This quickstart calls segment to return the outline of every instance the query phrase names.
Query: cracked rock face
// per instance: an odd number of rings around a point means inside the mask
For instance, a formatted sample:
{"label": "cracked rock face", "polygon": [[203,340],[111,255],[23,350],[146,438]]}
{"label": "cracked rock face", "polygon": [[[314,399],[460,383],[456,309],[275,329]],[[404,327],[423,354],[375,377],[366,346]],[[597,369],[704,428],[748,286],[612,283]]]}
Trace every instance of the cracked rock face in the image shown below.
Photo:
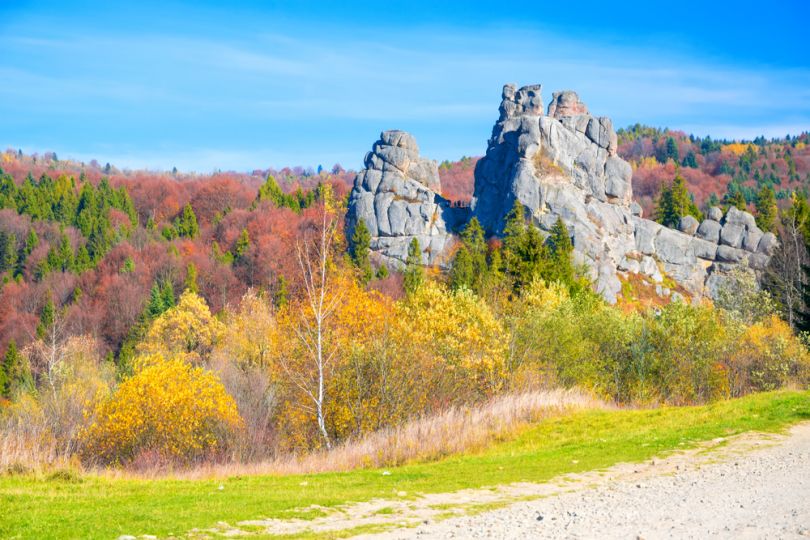
{"label": "cracked rock face", "polygon": [[485,155],[476,166],[472,210],[453,207],[440,196],[441,186],[436,162],[421,157],[414,137],[402,131],[384,131],[365,159],[365,168],[356,177],[347,215],[347,238],[359,220],[363,220],[372,234],[371,249],[382,261],[399,267],[406,261],[408,246],[414,237],[421,243],[423,264],[446,266],[455,236],[473,214],[489,234],[502,235],[506,217],[517,200],[541,231],[549,231],[559,217],[564,221],[572,235],[575,260],[586,265],[599,293],[612,304],[621,292],[621,278],[638,273],[655,283],[661,283],[667,275],[694,299],[715,297],[730,271],[741,266],[757,273],[765,268],[776,245],[775,235],[759,230],[752,215],[732,208],[725,214],[718,208],[711,208],[701,223],[690,216],[681,220],[677,231],[642,217],[640,206],[632,200],[632,167],[617,155],[617,137],[609,118],[592,116],[575,91],[556,92],[544,115],[541,85],[503,87],[499,118],[493,129]]}
{"label": "cracked rock face", "polygon": [[422,252],[422,262],[429,265],[436,264],[444,266],[448,262],[445,256],[454,240],[452,232],[458,224],[466,221],[467,209],[452,208],[447,200],[440,196],[441,184],[436,161],[420,157],[418,146],[413,136],[405,131],[392,130],[383,132],[364,160],[365,169],[358,173],[350,197],[347,215],[347,238],[351,238],[355,226],[359,220],[363,220],[371,234],[371,249],[384,263],[399,268],[405,263],[409,246],[413,238],[418,239]]}
{"label": "cracked rock face", "polygon": [[762,234],[751,215],[733,208],[724,216],[720,209],[713,207],[704,223],[685,217],[677,231],[642,218],[638,205],[632,201],[631,166],[617,155],[617,138],[609,118],[592,116],[577,94],[571,91],[555,92],[546,115],[533,104],[540,100],[540,85],[516,89],[512,84],[503,89],[500,117],[494,128],[485,156],[476,167],[473,212],[489,233],[501,234],[508,214],[516,200],[523,204],[533,221],[541,230],[548,231],[560,216],[572,234],[576,258],[587,265],[599,292],[612,304],[621,290],[620,276],[638,272],[657,283],[667,274],[693,297],[714,296],[731,268],[741,265],[756,270],[763,269],[776,242],[772,234]]}

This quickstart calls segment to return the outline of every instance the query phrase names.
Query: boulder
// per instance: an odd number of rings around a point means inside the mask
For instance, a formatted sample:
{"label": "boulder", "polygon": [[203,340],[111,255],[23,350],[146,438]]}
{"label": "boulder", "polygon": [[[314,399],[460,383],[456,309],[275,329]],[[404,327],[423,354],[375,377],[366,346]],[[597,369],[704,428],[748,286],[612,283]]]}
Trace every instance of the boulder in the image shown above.
{"label": "boulder", "polygon": [[729,208],[723,221],[724,225],[732,224],[744,228],[752,228],[756,227],[755,217],[748,212],[742,211],[733,206]]}
{"label": "boulder", "polygon": [[756,252],[759,244],[763,235],[763,231],[755,227],[747,230],[743,239],[742,248],[748,251],[752,252]]}
{"label": "boulder", "polygon": [[715,206],[708,209],[707,215],[707,219],[718,222],[720,222],[723,216],[723,213],[721,208]]}
{"label": "boulder", "polygon": [[697,219],[690,215],[681,217],[678,228],[679,231],[690,236],[694,236],[699,226]]}
{"label": "boulder", "polygon": [[723,226],[717,221],[709,219],[705,219],[700,225],[696,233],[698,237],[704,240],[715,243],[719,243],[720,239],[720,234]]}
{"label": "boulder", "polygon": [[720,238],[720,244],[736,248],[741,247],[744,233],[745,233],[745,227],[739,224],[726,222],[721,231]]}
{"label": "boulder", "polygon": [[587,115],[588,111],[587,106],[581,102],[577,93],[569,90],[568,90],[553,93],[551,102],[548,108],[548,116],[559,119],[558,118],[582,115]]}
{"label": "boulder", "polygon": [[776,236],[772,232],[768,232],[763,234],[758,244],[756,251],[761,254],[771,256],[778,244]]}

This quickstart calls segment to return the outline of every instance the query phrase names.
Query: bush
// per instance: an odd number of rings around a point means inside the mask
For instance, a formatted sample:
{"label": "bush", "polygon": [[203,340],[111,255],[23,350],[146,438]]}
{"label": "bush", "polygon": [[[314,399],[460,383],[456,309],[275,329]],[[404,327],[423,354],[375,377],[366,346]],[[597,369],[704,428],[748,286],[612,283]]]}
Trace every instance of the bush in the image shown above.
{"label": "bush", "polygon": [[202,368],[194,367],[177,358],[165,360],[157,355],[141,362],[142,368],[121,384],[113,396],[97,408],[94,421],[84,433],[86,444],[83,454],[86,461],[105,463],[129,463],[143,452],[156,454],[160,459],[172,462],[187,462],[209,455],[222,447],[229,434],[242,427],[235,403],[215,374]]}

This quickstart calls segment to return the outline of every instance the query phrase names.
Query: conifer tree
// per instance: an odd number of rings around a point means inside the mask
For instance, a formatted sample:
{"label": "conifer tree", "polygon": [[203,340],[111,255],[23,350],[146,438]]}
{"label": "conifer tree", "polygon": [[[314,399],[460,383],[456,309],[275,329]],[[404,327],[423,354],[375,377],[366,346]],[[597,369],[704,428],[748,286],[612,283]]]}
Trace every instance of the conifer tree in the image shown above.
{"label": "conifer tree", "polygon": [[236,242],[234,249],[235,259],[240,260],[244,258],[248,253],[250,246],[250,240],[248,232],[246,228],[243,228]]}
{"label": "conifer tree", "polygon": [[656,221],[668,227],[677,227],[682,217],[690,215],[700,220],[702,215],[689,194],[684,178],[678,173],[673,180],[671,185],[662,187],[662,190],[656,205]]}
{"label": "conifer tree", "polygon": [[462,245],[456,253],[453,262],[450,273],[450,284],[453,289],[467,288],[472,290],[475,281],[475,277],[473,267],[472,257],[469,250],[466,245]]}
{"label": "conifer tree", "polygon": [[775,228],[777,215],[777,209],[775,192],[771,186],[764,186],[757,195],[756,204],[756,222],[758,227],[764,231],[769,232],[773,232]]}
{"label": "conifer tree", "polygon": [[196,216],[190,203],[187,203],[184,207],[181,215],[177,220],[175,226],[178,235],[182,237],[192,238],[192,239],[197,237],[199,233],[199,228]]}
{"label": "conifer tree", "polygon": [[424,281],[424,270],[422,266],[422,261],[421,248],[418,240],[414,237],[409,245],[403,284],[405,290],[407,294],[412,294],[417,291]]}
{"label": "conifer tree", "polygon": [[369,282],[373,275],[369,254],[371,235],[363,219],[359,219],[355,225],[351,240],[350,252],[350,256],[354,264],[360,272],[360,279],[364,284]]}
{"label": "conifer tree", "polygon": [[11,398],[15,387],[20,385],[22,377],[22,360],[18,352],[15,340],[11,340],[3,357],[0,367],[0,375],[3,379],[0,389],[0,395],[5,398],[9,399]]}
{"label": "conifer tree", "polygon": [[281,308],[287,305],[288,301],[288,291],[287,282],[286,278],[282,274],[277,279],[275,291],[273,297],[273,303],[277,308]]}
{"label": "conifer tree", "polygon": [[193,293],[198,293],[198,285],[197,281],[198,273],[196,266],[192,263],[188,263],[186,277],[184,283],[184,289]]}

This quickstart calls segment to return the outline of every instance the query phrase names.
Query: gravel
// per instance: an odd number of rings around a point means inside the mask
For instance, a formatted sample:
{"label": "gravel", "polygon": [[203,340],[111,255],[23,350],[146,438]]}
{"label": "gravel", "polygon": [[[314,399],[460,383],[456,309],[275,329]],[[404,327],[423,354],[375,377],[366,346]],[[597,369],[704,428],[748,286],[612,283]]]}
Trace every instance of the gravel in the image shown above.
{"label": "gravel", "polygon": [[810,538],[810,423],[794,427],[788,437],[769,442],[768,438],[754,441],[743,451],[719,452],[710,458],[694,456],[684,461],[652,463],[652,473],[642,474],[629,468],[626,474],[611,477],[575,491],[511,505],[494,511],[419,525],[413,528],[395,530],[374,537],[390,539],[433,538],[594,538],[605,539],[706,538]]}

